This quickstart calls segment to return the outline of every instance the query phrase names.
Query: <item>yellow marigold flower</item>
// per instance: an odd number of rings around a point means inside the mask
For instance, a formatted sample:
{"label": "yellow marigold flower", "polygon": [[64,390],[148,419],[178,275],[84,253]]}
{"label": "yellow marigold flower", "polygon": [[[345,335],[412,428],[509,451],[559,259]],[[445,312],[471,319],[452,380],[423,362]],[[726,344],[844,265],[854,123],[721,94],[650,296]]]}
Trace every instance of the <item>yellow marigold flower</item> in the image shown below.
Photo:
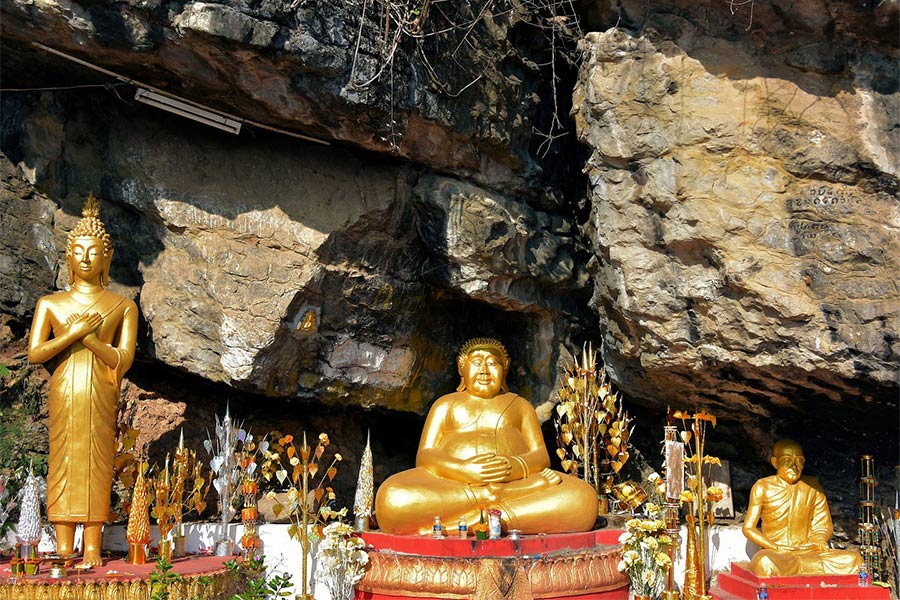
{"label": "yellow marigold flower", "polygon": [[694,494],[689,490],[683,490],[678,499],[683,503],[694,503]]}
{"label": "yellow marigold flower", "polygon": [[717,502],[722,500],[724,495],[723,490],[715,486],[710,486],[707,490],[707,499],[711,502]]}
{"label": "yellow marigold flower", "polygon": [[653,537],[648,537],[641,541],[641,546],[648,549],[652,551],[656,551],[658,547],[658,541]]}

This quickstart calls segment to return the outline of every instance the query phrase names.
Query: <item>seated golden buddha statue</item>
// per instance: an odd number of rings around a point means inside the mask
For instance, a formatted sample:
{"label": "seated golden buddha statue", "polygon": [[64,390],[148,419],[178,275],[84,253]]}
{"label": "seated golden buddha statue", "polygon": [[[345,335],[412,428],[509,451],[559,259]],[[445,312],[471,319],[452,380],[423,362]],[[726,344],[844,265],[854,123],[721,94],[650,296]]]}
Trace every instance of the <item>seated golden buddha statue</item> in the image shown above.
{"label": "seated golden buddha statue", "polygon": [[430,409],[419,444],[415,468],[393,475],[383,482],[376,495],[375,514],[381,530],[395,534],[430,533],[435,516],[440,516],[445,524],[455,527],[460,518],[470,527],[480,519],[480,508],[500,510],[503,529],[517,529],[525,533],[550,533],[588,531],[593,525],[598,515],[598,501],[595,489],[578,478],[551,470],[549,458],[535,410],[527,400],[507,390],[506,379],[510,361],[506,350],[499,341],[488,338],[476,338],[466,343],[456,359],[461,381],[457,391],[439,398]]}
{"label": "seated golden buddha statue", "polygon": [[[770,461],[778,474],[758,480],[751,489],[749,505],[743,526],[743,534],[762,548],[752,559],[751,570],[759,576],[782,576],[824,574],[856,574],[863,560],[857,552],[829,549],[828,544],[833,532],[831,516],[823,489],[815,478],[801,476],[805,461],[801,446],[793,440],[785,439],[775,443]],[[757,529],[757,523],[762,517],[762,529]]]}
{"label": "seated golden buddha statue", "polygon": [[55,525],[58,553],[73,554],[76,523],[84,523],[84,565],[101,565],[102,524],[108,519],[116,441],[116,421],[121,379],[133,362],[137,334],[138,312],[134,301],[104,289],[109,281],[109,269],[113,251],[110,238],[99,218],[99,206],[92,194],[85,203],[83,217],[68,236],[66,254],[70,289],[40,298],[35,309],[29,342],[28,357],[31,363],[42,363],[57,358],[49,388],[49,469],[47,485],[47,518]]}

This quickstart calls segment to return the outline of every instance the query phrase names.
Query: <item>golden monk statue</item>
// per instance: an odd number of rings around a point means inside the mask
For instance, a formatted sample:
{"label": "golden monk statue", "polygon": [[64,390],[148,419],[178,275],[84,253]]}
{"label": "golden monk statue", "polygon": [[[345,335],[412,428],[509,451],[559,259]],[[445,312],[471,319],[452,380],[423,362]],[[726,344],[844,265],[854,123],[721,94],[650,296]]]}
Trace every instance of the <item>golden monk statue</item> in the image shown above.
{"label": "golden monk statue", "polygon": [[430,533],[435,516],[440,516],[444,523],[454,526],[463,518],[469,527],[479,521],[481,507],[500,509],[503,528],[530,533],[549,533],[585,531],[592,527],[598,515],[598,499],[594,489],[580,479],[549,469],[550,461],[535,410],[527,400],[509,391],[505,382],[510,360],[506,350],[498,340],[477,337],[464,345],[456,362],[462,379],[457,391],[439,398],[428,414],[417,453],[416,468],[393,475],[380,486],[375,501],[376,518],[382,531],[397,534]]}
{"label": "golden monk statue", "polygon": [[[752,559],[751,568],[755,574],[762,576],[783,576],[815,574],[856,574],[863,560],[857,552],[829,549],[828,544],[833,532],[832,521],[826,498],[821,486],[815,478],[801,477],[805,461],[801,447],[796,441],[785,439],[775,443],[770,461],[778,474],[758,480],[751,489],[748,511],[743,526],[743,534],[762,548]],[[763,522],[761,532],[756,526],[761,517]]]}
{"label": "golden monk statue", "polygon": [[109,236],[99,218],[99,205],[92,193],[84,204],[83,217],[68,237],[66,248],[69,290],[40,298],[36,306],[29,341],[28,359],[33,363],[43,363],[55,357],[59,359],[50,381],[49,404],[49,463],[47,508],[48,518],[55,525],[58,553],[73,554],[76,523],[84,523],[84,565],[101,565],[102,524],[108,519],[116,438],[116,421],[121,379],[133,363],[139,314],[135,302],[106,290],[113,250]]}

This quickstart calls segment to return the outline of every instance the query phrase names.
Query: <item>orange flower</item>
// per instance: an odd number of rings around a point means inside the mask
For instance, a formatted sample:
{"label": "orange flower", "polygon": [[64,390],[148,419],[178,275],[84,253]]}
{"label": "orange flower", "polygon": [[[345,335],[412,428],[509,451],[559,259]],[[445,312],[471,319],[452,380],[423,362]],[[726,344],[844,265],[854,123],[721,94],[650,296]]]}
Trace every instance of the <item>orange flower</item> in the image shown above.
{"label": "orange flower", "polygon": [[715,428],[716,424],[716,416],[712,415],[702,411],[694,414],[694,420],[702,420],[710,422]]}
{"label": "orange flower", "polygon": [[680,410],[676,410],[673,415],[674,418],[683,420],[691,418],[690,414],[682,411]]}
{"label": "orange flower", "polygon": [[716,486],[710,486],[707,490],[707,497],[708,501],[713,502],[718,502],[722,500],[724,495],[724,491]]}

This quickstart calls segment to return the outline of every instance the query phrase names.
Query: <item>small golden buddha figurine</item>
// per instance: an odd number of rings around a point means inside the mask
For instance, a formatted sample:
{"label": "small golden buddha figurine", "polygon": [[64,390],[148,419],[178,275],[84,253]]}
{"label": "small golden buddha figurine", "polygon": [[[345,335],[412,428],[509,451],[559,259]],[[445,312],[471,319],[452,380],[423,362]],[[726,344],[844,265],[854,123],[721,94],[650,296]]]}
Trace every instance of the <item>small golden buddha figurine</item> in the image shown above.
{"label": "small golden buddha figurine", "polygon": [[598,501],[595,489],[578,478],[551,470],[549,458],[535,410],[527,400],[507,390],[506,379],[510,361],[506,350],[498,340],[477,337],[464,345],[456,361],[462,381],[457,391],[439,398],[428,413],[417,453],[416,468],[396,474],[384,481],[376,495],[375,514],[382,531],[396,534],[430,533],[436,515],[448,524],[464,520],[470,528],[478,522],[482,509],[500,509],[504,528],[529,533],[551,533],[585,531],[592,527],[598,514]]}
{"label": "small golden buddha figurine", "polygon": [[117,410],[122,377],[133,363],[138,321],[138,309],[132,300],[106,290],[113,251],[110,238],[99,218],[99,204],[91,193],[85,203],[82,218],[67,238],[66,255],[70,289],[40,298],[36,306],[30,335],[28,355],[30,363],[43,363],[54,358],[58,360],[50,382],[49,403],[49,432],[50,436],[47,510],[48,518],[55,526],[59,555],[73,554],[76,523],[84,523],[84,565],[101,565],[102,524],[108,519],[115,447]]}
{"label": "small golden buddha figurine", "polygon": [[[749,505],[743,526],[743,534],[762,548],[752,559],[751,570],[759,576],[783,576],[815,574],[856,574],[863,560],[857,552],[829,549],[828,544],[833,532],[831,516],[823,489],[815,478],[801,476],[805,461],[801,446],[793,440],[785,439],[775,443],[770,461],[778,474],[758,480],[751,489]],[[757,522],[762,518],[762,529],[757,529]]]}

